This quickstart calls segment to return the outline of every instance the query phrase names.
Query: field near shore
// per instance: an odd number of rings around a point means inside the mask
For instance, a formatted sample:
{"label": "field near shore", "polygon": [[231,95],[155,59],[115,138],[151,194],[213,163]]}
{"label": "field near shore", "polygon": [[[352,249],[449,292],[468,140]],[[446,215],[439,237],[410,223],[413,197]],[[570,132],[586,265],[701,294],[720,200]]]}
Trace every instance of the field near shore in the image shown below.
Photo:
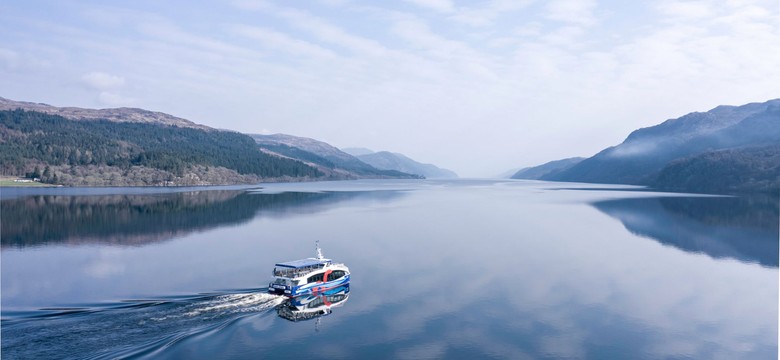
{"label": "field near shore", "polygon": [[16,182],[15,180],[19,179],[19,177],[0,176],[0,187],[48,187],[56,185],[47,184],[39,182]]}

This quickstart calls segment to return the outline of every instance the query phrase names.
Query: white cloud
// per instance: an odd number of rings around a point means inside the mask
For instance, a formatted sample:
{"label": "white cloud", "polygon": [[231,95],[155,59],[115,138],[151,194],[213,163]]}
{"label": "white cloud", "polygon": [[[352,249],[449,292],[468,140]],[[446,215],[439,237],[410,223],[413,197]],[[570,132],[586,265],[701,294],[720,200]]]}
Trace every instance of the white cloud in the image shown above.
{"label": "white cloud", "polygon": [[94,71],[83,75],[81,79],[82,83],[88,87],[89,89],[97,92],[97,96],[96,98],[99,104],[103,106],[117,106],[126,105],[132,103],[134,99],[121,95],[120,90],[125,86],[125,78],[123,77],[103,72]]}
{"label": "white cloud", "polygon": [[354,55],[367,56],[382,56],[387,55],[388,50],[378,42],[361,36],[351,34],[340,27],[328,21],[305,12],[287,8],[288,9],[278,9],[279,15],[287,20],[296,27],[307,31],[313,36],[325,42],[350,50]]}
{"label": "white cloud", "polygon": [[407,41],[414,49],[422,50],[429,55],[438,58],[451,58],[457,54],[470,56],[477,56],[477,53],[462,42],[447,39],[433,32],[426,23],[415,19],[407,19],[396,22],[391,29],[392,33]]}
{"label": "white cloud", "polygon": [[536,0],[496,0],[482,3],[478,6],[468,7],[459,7],[455,13],[450,16],[451,19],[461,23],[477,27],[485,27],[494,24],[496,18],[501,16],[510,17],[517,17],[517,11],[522,10],[532,4]]}
{"label": "white cloud", "polygon": [[7,49],[0,48],[0,64],[10,69],[15,68],[19,65],[19,55],[17,52]]}
{"label": "white cloud", "polygon": [[235,33],[259,41],[261,46],[263,46],[278,50],[317,59],[329,59],[337,56],[334,52],[330,50],[300,39],[297,39],[280,32],[269,29],[259,27],[242,25],[236,25],[231,28]]}
{"label": "white cloud", "polygon": [[594,13],[597,3],[595,0],[554,0],[547,3],[547,12],[546,17],[552,20],[585,26],[589,26],[596,23],[597,19]]}
{"label": "white cloud", "polygon": [[713,16],[713,12],[709,4],[705,1],[665,1],[658,4],[659,11],[665,16],[687,18],[705,18]]}
{"label": "white cloud", "polygon": [[122,77],[102,72],[91,72],[82,76],[82,80],[84,83],[92,88],[99,90],[103,90],[114,89],[122,87],[125,83],[125,79]]}
{"label": "white cloud", "polygon": [[403,0],[421,7],[435,10],[440,12],[444,12],[448,13],[453,11],[455,8],[454,4],[449,0]]}
{"label": "white cloud", "polygon": [[134,99],[125,97],[117,93],[113,92],[105,91],[101,91],[98,96],[98,100],[103,104],[111,106],[118,106],[132,104],[134,101]]}
{"label": "white cloud", "polygon": [[231,5],[237,8],[244,10],[266,10],[273,7],[273,5],[267,1],[263,0],[231,0]]}

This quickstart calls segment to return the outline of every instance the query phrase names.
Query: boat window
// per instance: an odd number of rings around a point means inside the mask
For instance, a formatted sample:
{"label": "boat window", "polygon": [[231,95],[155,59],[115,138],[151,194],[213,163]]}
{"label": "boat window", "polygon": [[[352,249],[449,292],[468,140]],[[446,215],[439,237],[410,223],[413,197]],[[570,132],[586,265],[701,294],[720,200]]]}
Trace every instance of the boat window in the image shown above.
{"label": "boat window", "polygon": [[339,279],[345,276],[345,272],[341,270],[335,270],[329,275],[328,280],[330,281]]}
{"label": "boat window", "polygon": [[274,276],[285,277],[292,277],[296,275],[296,271],[295,269],[283,268],[274,268]]}
{"label": "boat window", "polygon": [[324,274],[319,274],[311,276],[308,279],[308,283],[316,282],[325,280],[324,279]]}

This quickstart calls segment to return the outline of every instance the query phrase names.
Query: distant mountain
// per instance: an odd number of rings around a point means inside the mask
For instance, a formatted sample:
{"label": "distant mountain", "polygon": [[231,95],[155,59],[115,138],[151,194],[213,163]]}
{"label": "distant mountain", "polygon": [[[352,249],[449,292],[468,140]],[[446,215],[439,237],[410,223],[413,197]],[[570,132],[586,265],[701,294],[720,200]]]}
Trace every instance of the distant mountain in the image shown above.
{"label": "distant mountain", "polygon": [[148,119],[144,121],[113,121],[102,119],[73,120],[50,113],[17,109],[0,111],[0,175],[36,177],[47,183],[77,186],[137,186],[234,184],[315,179],[324,175],[318,170],[299,161],[267,154],[259,151],[253,139],[240,133],[190,126],[171,125],[168,120],[175,117],[164,116],[161,124]]}
{"label": "distant mountain", "polygon": [[431,164],[420,163],[402,154],[385,151],[376,152],[363,148],[350,148],[345,150],[362,161],[375,167],[380,169],[401,171],[402,172],[416,174],[430,179],[437,178],[458,178],[457,174],[451,170],[443,169]]}
{"label": "distant mountain", "polygon": [[371,154],[375,152],[374,151],[366,148],[353,147],[355,148],[343,148],[341,149],[342,151],[347,153],[356,157],[358,156]]}
{"label": "distant mountain", "polygon": [[574,157],[565,159],[553,161],[537,166],[524,168],[518,171],[511,176],[512,179],[520,179],[537,180],[547,176],[552,176],[560,172],[568,169],[585,159],[581,157]]}
{"label": "distant mountain", "polygon": [[105,120],[115,122],[121,122],[142,123],[175,126],[189,128],[195,128],[207,130],[215,130],[210,127],[164,113],[135,108],[88,109],[75,107],[56,107],[46,104],[11,100],[0,97],[0,110],[13,110],[20,109],[61,116],[70,120]]}
{"label": "distant mountain", "polygon": [[[655,185],[665,189],[675,189],[687,191],[703,191],[707,189],[738,189],[747,190],[755,185],[762,189],[773,180],[751,182],[749,186],[736,186],[733,181],[722,177],[724,172],[735,171],[739,168],[733,161],[738,161],[744,164],[763,164],[768,151],[736,150],[732,152],[717,153],[721,150],[780,145],[780,98],[762,103],[753,103],[741,106],[719,106],[707,112],[701,113],[697,112],[650,127],[637,130],[631,133],[623,143],[605,150],[566,169],[541,176],[541,180],[648,185]],[[700,169],[706,162],[711,174],[720,174],[721,176],[708,179],[709,185],[702,183],[704,179],[689,172],[693,166]],[[672,166],[673,161],[689,159]],[[704,156],[698,160],[692,159],[700,155]],[[673,178],[677,185],[670,184]],[[750,174],[759,175],[751,170]]]}
{"label": "distant mountain", "polygon": [[258,146],[266,152],[302,161],[312,166],[317,167],[319,171],[324,172],[328,178],[337,179],[380,178],[418,178],[420,176],[390,169],[378,169],[335,147],[319,140],[283,134],[266,135],[254,134],[249,134],[256,142]]}
{"label": "distant mountain", "polygon": [[502,172],[499,174],[493,176],[490,178],[503,179],[509,179],[513,176],[519,171],[520,171],[526,168],[517,167]]}

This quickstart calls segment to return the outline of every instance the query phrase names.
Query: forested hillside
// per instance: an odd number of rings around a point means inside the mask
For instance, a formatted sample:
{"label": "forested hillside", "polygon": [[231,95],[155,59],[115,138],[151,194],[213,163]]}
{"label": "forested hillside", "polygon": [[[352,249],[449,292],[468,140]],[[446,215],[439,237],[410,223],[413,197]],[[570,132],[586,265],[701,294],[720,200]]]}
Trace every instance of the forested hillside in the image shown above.
{"label": "forested hillside", "polygon": [[658,177],[651,185],[656,188],[665,190],[680,191],[696,190],[700,192],[712,192],[716,193],[729,192],[758,191],[780,193],[780,145],[763,146],[739,148],[708,152],[672,162],[661,171]]}
{"label": "forested hillside", "polygon": [[[56,115],[22,110],[0,111],[0,173],[7,175],[36,175],[46,182],[74,185],[157,185],[161,182],[165,184],[180,185],[246,183],[265,179],[315,177],[322,175],[319,171],[298,161],[273,156],[260,151],[251,137],[236,132],[187,128],[157,124],[125,122],[113,122],[104,120],[74,121]],[[96,183],[84,183],[85,177],[91,177]]]}

